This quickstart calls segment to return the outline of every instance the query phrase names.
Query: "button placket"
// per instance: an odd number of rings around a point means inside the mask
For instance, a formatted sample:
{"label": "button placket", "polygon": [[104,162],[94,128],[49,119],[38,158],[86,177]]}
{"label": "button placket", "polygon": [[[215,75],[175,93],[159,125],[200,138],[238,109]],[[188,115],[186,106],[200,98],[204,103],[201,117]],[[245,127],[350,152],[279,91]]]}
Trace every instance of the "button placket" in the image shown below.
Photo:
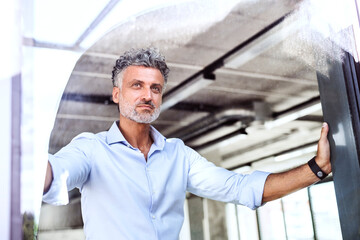
{"label": "button placket", "polygon": [[151,219],[153,220],[157,219],[156,218],[154,214],[152,209],[153,209],[154,200],[154,196],[152,195],[156,192],[153,189],[151,178],[150,176],[151,176],[150,172],[151,172],[148,166],[149,165],[146,165],[145,170],[146,170],[146,174],[148,182],[149,192],[151,200],[151,203],[149,211]]}

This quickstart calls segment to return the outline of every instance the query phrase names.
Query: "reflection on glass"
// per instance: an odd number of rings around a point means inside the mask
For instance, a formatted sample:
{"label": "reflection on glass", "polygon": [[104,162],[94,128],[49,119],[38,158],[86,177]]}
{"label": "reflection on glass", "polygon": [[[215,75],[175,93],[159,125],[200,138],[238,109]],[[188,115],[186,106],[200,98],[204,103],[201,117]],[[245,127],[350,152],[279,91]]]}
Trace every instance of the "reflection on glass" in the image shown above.
{"label": "reflection on glass", "polygon": [[283,204],[285,220],[286,227],[287,239],[314,239],[311,215],[308,196],[306,189],[304,189],[283,198]]}
{"label": "reflection on glass", "polygon": [[310,198],[312,206],[313,216],[315,229],[316,239],[321,240],[338,240],[343,238],[341,232],[337,206],[336,201],[335,192],[333,182],[329,182],[327,183],[315,185],[310,188]]}
{"label": "reflection on glass", "polygon": [[264,240],[279,240],[286,239],[286,233],[284,223],[284,219],[281,200],[276,200],[266,204],[266,205],[258,209],[258,214],[260,231],[261,239]]}

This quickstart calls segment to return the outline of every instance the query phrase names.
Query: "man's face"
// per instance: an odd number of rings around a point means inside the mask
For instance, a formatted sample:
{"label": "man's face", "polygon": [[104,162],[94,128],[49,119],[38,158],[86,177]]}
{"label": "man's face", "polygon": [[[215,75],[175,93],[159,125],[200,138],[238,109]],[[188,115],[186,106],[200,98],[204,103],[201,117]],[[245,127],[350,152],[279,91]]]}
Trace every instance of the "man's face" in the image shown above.
{"label": "man's face", "polygon": [[139,123],[150,123],[157,119],[160,113],[160,107],[162,100],[162,93],[164,86],[164,79],[161,73],[158,69],[140,66],[129,66],[124,70],[122,79],[121,90],[117,87],[113,87],[113,101],[119,104],[120,114],[124,117]]}

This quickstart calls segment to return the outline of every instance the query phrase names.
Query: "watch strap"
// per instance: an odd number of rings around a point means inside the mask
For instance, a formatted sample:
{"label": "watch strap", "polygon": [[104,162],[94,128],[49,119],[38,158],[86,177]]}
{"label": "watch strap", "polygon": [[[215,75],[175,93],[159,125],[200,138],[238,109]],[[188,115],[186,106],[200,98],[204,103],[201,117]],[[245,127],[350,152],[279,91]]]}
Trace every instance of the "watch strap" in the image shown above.
{"label": "watch strap", "polygon": [[321,180],[327,177],[327,174],[321,170],[321,169],[317,164],[315,160],[316,156],[314,156],[310,161],[309,159],[308,164],[313,173]]}

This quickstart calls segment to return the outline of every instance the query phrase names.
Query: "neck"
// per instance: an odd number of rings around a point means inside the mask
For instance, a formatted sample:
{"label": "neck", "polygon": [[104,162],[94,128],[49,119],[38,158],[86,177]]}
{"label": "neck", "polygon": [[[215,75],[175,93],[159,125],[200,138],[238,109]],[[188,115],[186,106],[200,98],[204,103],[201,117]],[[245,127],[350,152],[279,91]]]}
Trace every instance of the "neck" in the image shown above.
{"label": "neck", "polygon": [[129,119],[124,117],[120,114],[119,128],[125,139],[134,147],[139,149],[152,144],[153,141],[150,135],[150,124],[138,123]]}

